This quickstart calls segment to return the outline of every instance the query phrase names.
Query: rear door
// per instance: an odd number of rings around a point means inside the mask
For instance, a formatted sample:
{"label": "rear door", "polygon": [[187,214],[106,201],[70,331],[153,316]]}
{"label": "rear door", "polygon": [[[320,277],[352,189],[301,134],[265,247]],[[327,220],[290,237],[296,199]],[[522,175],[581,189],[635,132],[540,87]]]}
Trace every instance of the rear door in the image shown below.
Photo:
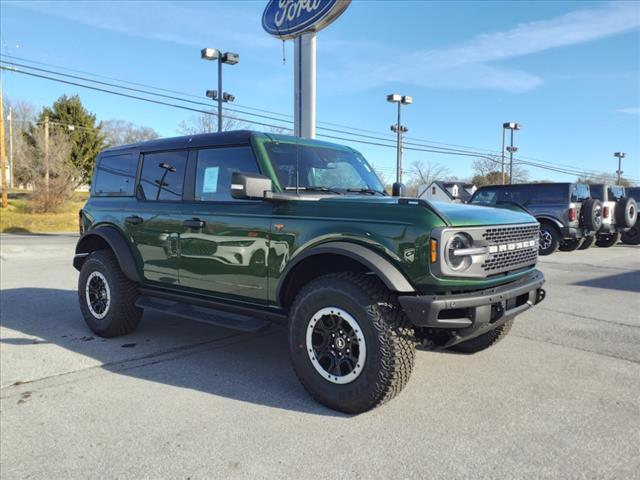
{"label": "rear door", "polygon": [[180,234],[180,283],[182,287],[203,291],[218,296],[252,301],[262,303],[267,301],[267,262],[269,250],[269,232],[272,209],[272,204],[261,200],[235,200],[230,195],[231,176],[233,172],[261,173],[250,145],[238,145],[197,149],[192,151],[192,158],[195,164],[188,182],[193,182],[193,198],[183,204],[182,220],[193,225]]}
{"label": "rear door", "polygon": [[182,201],[188,154],[187,150],[172,150],[174,151],[148,152],[143,154],[138,183],[136,189],[136,201],[130,203],[125,212],[124,222],[128,237],[142,264],[144,278],[148,281],[169,285],[177,285],[179,281],[179,235],[185,230],[181,218]]}

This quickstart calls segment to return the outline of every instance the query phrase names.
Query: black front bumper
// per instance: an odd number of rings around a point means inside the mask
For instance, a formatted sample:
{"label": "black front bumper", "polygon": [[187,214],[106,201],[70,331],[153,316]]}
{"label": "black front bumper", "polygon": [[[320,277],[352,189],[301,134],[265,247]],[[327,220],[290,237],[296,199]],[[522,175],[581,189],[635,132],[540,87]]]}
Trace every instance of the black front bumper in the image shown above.
{"label": "black front bumper", "polygon": [[508,284],[476,292],[459,294],[445,295],[401,296],[398,299],[413,326],[431,329],[446,329],[456,331],[450,344],[456,343],[478,336],[503,324],[509,319],[527,310],[544,299],[545,291],[541,288],[545,280],[542,272],[536,270],[527,277]]}

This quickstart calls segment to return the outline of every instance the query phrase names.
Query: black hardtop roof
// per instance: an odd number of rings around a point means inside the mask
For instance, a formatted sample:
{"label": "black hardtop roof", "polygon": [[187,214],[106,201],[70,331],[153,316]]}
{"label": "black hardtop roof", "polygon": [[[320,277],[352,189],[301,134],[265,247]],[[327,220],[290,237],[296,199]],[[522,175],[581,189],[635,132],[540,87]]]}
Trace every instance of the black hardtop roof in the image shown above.
{"label": "black hardtop roof", "polygon": [[259,133],[251,130],[238,130],[228,132],[199,134],[176,137],[158,139],[149,141],[111,147],[103,150],[103,153],[113,152],[133,149],[147,151],[210,146],[229,145],[248,144],[252,136]]}
{"label": "black hardtop roof", "polygon": [[574,185],[580,182],[542,182],[540,183],[527,183],[507,184],[503,185],[499,184],[491,185],[486,185],[478,187],[478,190],[488,188],[512,188],[526,186],[548,186],[552,185],[555,186],[559,185],[568,186]]}

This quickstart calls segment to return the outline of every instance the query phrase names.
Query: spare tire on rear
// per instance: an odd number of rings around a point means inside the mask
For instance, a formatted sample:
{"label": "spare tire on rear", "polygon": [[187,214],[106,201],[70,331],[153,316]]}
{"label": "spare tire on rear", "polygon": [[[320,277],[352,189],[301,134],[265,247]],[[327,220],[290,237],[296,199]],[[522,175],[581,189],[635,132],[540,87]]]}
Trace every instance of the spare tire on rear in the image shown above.
{"label": "spare tire on rear", "polygon": [[590,231],[598,231],[602,225],[602,205],[601,200],[590,198],[585,201],[582,204],[581,214],[583,218],[583,227]]}
{"label": "spare tire on rear", "polygon": [[630,228],[634,226],[637,218],[637,202],[631,197],[623,197],[618,200],[615,207],[615,220],[618,227],[625,228]]}

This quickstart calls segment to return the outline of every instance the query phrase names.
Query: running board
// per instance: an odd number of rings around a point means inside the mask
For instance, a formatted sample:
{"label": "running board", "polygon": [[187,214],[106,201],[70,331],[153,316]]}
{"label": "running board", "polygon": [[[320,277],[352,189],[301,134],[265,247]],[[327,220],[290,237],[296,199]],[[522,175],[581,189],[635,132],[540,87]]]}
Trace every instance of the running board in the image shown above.
{"label": "running board", "polygon": [[247,316],[200,306],[159,298],[141,295],[136,302],[136,306],[144,309],[157,311],[168,314],[209,324],[246,332],[256,332],[264,330],[270,326],[271,322]]}

